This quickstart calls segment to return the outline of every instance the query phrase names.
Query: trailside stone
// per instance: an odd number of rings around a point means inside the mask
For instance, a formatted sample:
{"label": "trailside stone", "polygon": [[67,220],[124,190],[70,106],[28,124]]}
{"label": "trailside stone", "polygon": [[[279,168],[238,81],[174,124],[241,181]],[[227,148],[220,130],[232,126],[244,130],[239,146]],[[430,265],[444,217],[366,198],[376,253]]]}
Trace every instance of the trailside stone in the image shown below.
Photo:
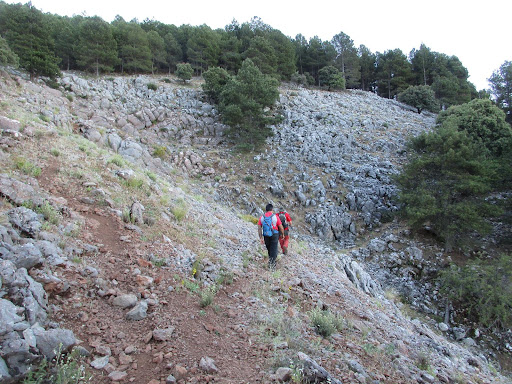
{"label": "trailside stone", "polygon": [[18,315],[16,310],[20,309],[14,305],[10,300],[0,299],[0,335],[7,333],[12,331],[15,323],[21,322],[24,319]]}
{"label": "trailside stone", "polygon": [[4,339],[0,339],[1,343],[2,355],[5,359],[5,363],[18,374],[23,374],[28,371],[32,362],[38,357],[31,352],[29,344],[16,333],[14,332],[9,334]]}
{"label": "trailside stone", "polygon": [[288,382],[291,380],[292,374],[293,372],[291,368],[287,367],[281,367],[279,368],[278,368],[275,374],[276,378],[278,382]]}
{"label": "trailside stone", "polygon": [[297,356],[302,362],[304,366],[303,374],[305,379],[309,382],[327,382],[335,384],[342,384],[340,380],[335,379],[329,372],[322,367],[315,361],[307,355],[300,351]]}
{"label": "trailside stone", "polygon": [[35,212],[25,207],[21,206],[8,211],[8,215],[9,221],[13,226],[18,229],[32,237],[36,237],[37,234],[41,231],[42,225],[40,217],[42,217]]}
{"label": "trailside stone", "polygon": [[123,308],[130,308],[135,306],[138,300],[137,296],[133,294],[125,294],[118,296],[113,299],[113,305]]}
{"label": "trailside stone", "polygon": [[147,313],[148,305],[146,301],[141,301],[131,310],[126,314],[126,319],[129,320],[134,321],[138,321],[143,319],[147,317]]}
{"label": "trailside stone", "polygon": [[0,129],[3,130],[11,130],[19,132],[21,127],[21,123],[19,121],[8,118],[4,116],[0,116]]}
{"label": "trailside stone", "polygon": [[8,367],[2,357],[0,357],[0,383],[3,379],[7,379],[11,378],[11,375],[9,373]]}
{"label": "trailside stone", "polygon": [[127,139],[128,140],[123,140],[120,144],[118,151],[119,154],[126,158],[130,161],[135,162],[140,158],[141,158],[143,153],[143,149],[140,144],[137,143],[131,140]]}
{"label": "trailside stone", "polygon": [[62,252],[61,248],[54,243],[50,241],[44,240],[39,240],[33,243],[40,251],[46,263],[50,264],[52,266],[56,266],[61,265],[65,263],[65,257]]}
{"label": "trailside stone", "polygon": [[0,196],[2,196],[13,202],[15,204],[19,206],[26,202],[31,202],[38,206],[42,205],[44,201],[44,196],[40,191],[36,191],[31,185],[24,183],[12,178],[5,174],[0,174]]}
{"label": "trailside stone", "polygon": [[67,351],[69,347],[70,347],[76,344],[76,338],[71,330],[56,328],[58,329],[42,330],[35,328],[34,333],[37,342],[37,346],[39,350],[46,358],[51,359],[55,357],[59,351]]}
{"label": "trailside stone", "polygon": [[41,251],[32,243],[28,243],[17,246],[13,246],[11,254],[4,255],[4,259],[7,259],[13,261],[17,268],[25,268],[28,270],[33,267],[43,262],[43,257]]}
{"label": "trailside stone", "polygon": [[131,207],[130,210],[130,214],[131,222],[137,224],[144,224],[144,220],[143,213],[145,209],[145,207],[139,202],[134,202]]}
{"label": "trailside stone", "polygon": [[109,362],[110,357],[111,356],[108,355],[104,356],[94,359],[90,364],[92,367],[98,370],[103,369]]}
{"label": "trailside stone", "polygon": [[165,329],[157,329],[153,330],[152,336],[154,340],[159,341],[168,341],[172,339],[175,328],[173,327],[169,327]]}
{"label": "trailside stone", "polygon": [[218,369],[215,365],[215,363],[213,359],[209,357],[205,356],[206,357],[202,357],[199,363],[199,368],[204,371],[208,373],[217,373]]}
{"label": "trailside stone", "polygon": [[128,373],[119,371],[112,371],[108,376],[111,380],[115,382],[124,380],[128,375]]}

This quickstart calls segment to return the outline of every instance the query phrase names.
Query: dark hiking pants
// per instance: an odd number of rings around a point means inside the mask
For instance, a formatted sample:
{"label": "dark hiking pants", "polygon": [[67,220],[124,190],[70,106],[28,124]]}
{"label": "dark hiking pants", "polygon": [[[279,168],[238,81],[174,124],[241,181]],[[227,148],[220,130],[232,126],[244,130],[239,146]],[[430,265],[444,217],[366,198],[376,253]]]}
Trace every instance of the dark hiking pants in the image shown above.
{"label": "dark hiking pants", "polygon": [[270,270],[275,268],[278,250],[279,238],[279,233],[277,233],[272,236],[266,237],[264,237],[265,244],[268,252],[269,258],[269,266]]}

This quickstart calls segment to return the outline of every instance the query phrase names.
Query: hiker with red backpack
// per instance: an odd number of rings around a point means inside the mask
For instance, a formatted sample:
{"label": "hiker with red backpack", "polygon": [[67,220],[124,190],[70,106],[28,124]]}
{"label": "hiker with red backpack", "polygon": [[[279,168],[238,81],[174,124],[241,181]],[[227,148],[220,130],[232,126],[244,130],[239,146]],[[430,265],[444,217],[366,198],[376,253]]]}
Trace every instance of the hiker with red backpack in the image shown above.
{"label": "hiker with red backpack", "polygon": [[273,204],[267,204],[265,214],[260,217],[258,223],[258,233],[260,238],[261,244],[265,244],[269,257],[269,267],[272,271],[275,269],[278,250],[278,245],[280,238],[284,237],[284,229],[279,216],[273,213]]}
{"label": "hiker with red backpack", "polygon": [[284,236],[280,238],[279,237],[279,241],[283,254],[286,255],[288,254],[289,236],[289,231],[291,228],[292,220],[289,214],[285,211],[281,210],[278,214],[279,217],[283,226],[284,232]]}

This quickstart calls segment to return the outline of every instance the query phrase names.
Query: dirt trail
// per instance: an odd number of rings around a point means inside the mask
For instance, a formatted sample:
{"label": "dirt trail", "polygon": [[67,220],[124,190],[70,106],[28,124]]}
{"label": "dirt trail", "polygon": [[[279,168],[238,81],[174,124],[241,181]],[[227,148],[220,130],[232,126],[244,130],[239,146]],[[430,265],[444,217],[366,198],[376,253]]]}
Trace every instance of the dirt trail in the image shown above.
{"label": "dirt trail", "polygon": [[[111,383],[106,373],[113,370],[128,373],[122,381],[138,384],[163,383],[171,373],[182,383],[216,382],[221,383],[253,383],[264,382],[266,359],[271,353],[266,346],[259,344],[256,336],[247,332],[251,317],[246,296],[252,283],[246,276],[258,276],[250,270],[241,278],[235,278],[231,285],[225,285],[215,296],[214,304],[201,309],[199,296],[185,287],[183,278],[178,276],[169,268],[156,267],[144,257],[152,252],[158,252],[154,245],[141,240],[140,236],[104,206],[87,205],[83,203],[85,190],[79,182],[63,183],[58,171],[62,165],[55,161],[43,168],[39,186],[58,197],[66,199],[69,208],[83,217],[84,223],[78,237],[85,243],[97,246],[98,252],[84,255],[80,265],[60,272],[72,286],[69,294],[64,297],[57,295],[51,296],[50,302],[61,307],[56,316],[62,327],[72,329],[84,348],[92,352],[90,360],[101,356],[104,350],[109,348],[112,355],[106,370],[93,370],[95,383]],[[118,294],[134,293],[149,301],[148,317],[139,321],[129,321],[125,319],[127,310],[112,306],[112,299]],[[152,330],[164,328],[175,327],[172,339],[168,341],[155,341],[152,337]],[[211,357],[214,361],[219,373],[208,373],[199,369],[198,365],[202,357]],[[98,277],[105,282],[106,287],[98,289]]]}

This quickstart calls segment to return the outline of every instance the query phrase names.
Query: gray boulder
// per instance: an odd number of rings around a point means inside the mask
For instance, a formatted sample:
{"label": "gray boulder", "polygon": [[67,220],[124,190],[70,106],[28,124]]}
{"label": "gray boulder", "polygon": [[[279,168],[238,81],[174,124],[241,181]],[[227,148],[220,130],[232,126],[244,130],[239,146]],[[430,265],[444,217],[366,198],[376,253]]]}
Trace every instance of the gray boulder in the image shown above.
{"label": "gray boulder", "polygon": [[137,321],[142,320],[147,317],[147,315],[148,303],[145,301],[141,301],[131,310],[126,314],[126,319],[132,321]]}
{"label": "gray boulder", "polygon": [[308,382],[315,383],[321,383],[342,384],[342,382],[336,379],[326,370],[322,367],[315,361],[307,355],[299,351],[298,357],[301,361],[304,367],[303,372],[304,377]]}
{"label": "gray boulder", "polygon": [[32,363],[36,360],[37,356],[30,351],[30,345],[15,332],[11,332],[1,340],[2,355],[4,356],[6,363],[10,370],[11,375],[16,376],[25,374],[29,369]]}
{"label": "gray boulder", "polygon": [[41,231],[42,225],[41,221],[43,217],[30,209],[21,206],[10,210],[8,213],[9,222],[13,225],[12,226],[18,229],[22,232],[32,237],[36,237],[37,234]]}
{"label": "gray boulder", "polygon": [[0,174],[0,196],[2,196],[13,202],[15,204],[19,206],[26,202],[31,202],[38,206],[43,204],[44,200],[44,196],[40,192],[35,190],[31,185],[21,182],[12,178],[5,174]]}
{"label": "gray boulder", "polygon": [[126,158],[130,161],[135,162],[142,157],[143,153],[143,149],[141,145],[132,140],[128,139],[122,141],[117,152],[121,155]]}
{"label": "gray boulder", "polygon": [[38,327],[34,327],[33,331],[36,338],[37,346],[39,350],[46,358],[51,359],[55,357],[60,352],[64,352],[77,343],[75,337],[71,330],[57,328],[57,329],[44,330],[44,329]]}
{"label": "gray boulder", "polygon": [[0,357],[0,381],[1,383],[4,379],[8,379],[12,377],[11,376],[9,373],[9,371],[7,365],[2,357]]}
{"label": "gray boulder", "polygon": [[15,264],[17,268],[24,268],[28,270],[33,267],[43,262],[43,258],[40,250],[31,243],[27,243],[27,244],[15,246],[13,247],[11,252],[3,256],[4,259],[10,260]]}
{"label": "gray boulder", "polygon": [[22,321],[24,319],[18,315],[18,311],[20,308],[14,305],[10,300],[0,299],[0,335],[3,335],[13,330],[15,324]]}
{"label": "gray boulder", "polygon": [[27,270],[24,268],[20,268],[14,273],[9,292],[12,300],[20,306],[25,307],[25,315],[27,320],[30,324],[34,324],[38,322],[43,323],[47,320],[47,313],[48,299],[45,291],[41,284],[35,281],[32,277],[27,274]]}
{"label": "gray boulder", "polygon": [[113,304],[116,306],[123,308],[130,308],[135,306],[138,300],[136,295],[132,294],[124,294],[119,296],[118,296],[113,299]]}

